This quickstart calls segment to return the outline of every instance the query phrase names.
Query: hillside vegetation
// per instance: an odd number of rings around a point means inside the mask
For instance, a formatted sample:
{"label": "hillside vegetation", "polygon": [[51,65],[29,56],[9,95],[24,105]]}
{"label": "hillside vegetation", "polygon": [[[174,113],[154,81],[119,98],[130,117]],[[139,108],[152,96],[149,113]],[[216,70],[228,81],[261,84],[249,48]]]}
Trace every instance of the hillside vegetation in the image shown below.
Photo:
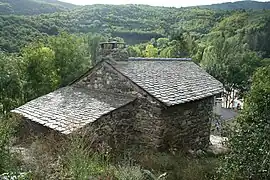
{"label": "hillside vegetation", "polygon": [[[219,11],[197,8],[177,8],[155,7],[140,5],[122,5],[118,6],[108,5],[95,5],[91,6],[87,6],[67,12],[40,15],[36,16],[20,16],[8,15],[0,16],[0,49],[9,52],[18,52],[20,48],[24,46],[35,39],[49,35],[55,35],[62,31],[66,31],[72,33],[98,33],[109,36],[118,37],[122,37],[129,44],[136,44],[149,41],[151,38],[166,37],[177,29],[194,35],[196,39],[200,39],[211,32],[216,32],[218,27],[220,31],[228,27],[231,34],[236,34],[242,32],[243,35],[251,34],[249,42],[253,44],[253,48],[257,50],[265,49],[265,37],[269,31],[269,10],[258,12],[254,11],[240,12],[231,12]],[[264,43],[258,43],[261,39]]]}
{"label": "hillside vegetation", "polygon": [[155,7],[140,5],[121,5],[117,6],[109,5],[94,5],[76,9],[71,11],[51,14],[45,14],[37,16],[31,16],[27,17],[10,15],[6,16],[0,16],[0,33],[1,37],[0,42],[2,51],[15,52],[33,39],[39,36],[53,35],[57,34],[62,30],[72,33],[94,33],[107,34],[113,36],[123,37],[128,44],[134,44],[148,41],[152,38],[166,36],[174,29],[181,27],[184,30],[193,32],[199,35],[208,33],[215,23],[224,15],[210,10],[196,9],[183,9],[159,7]]}
{"label": "hillside vegetation", "polygon": [[12,14],[21,15],[33,15],[47,13],[51,13],[65,11],[76,7],[76,5],[70,4],[55,0],[0,0],[0,15],[8,15]]}
{"label": "hillside vegetation", "polygon": [[243,1],[231,2],[230,2],[218,4],[214,4],[210,5],[198,6],[202,8],[207,8],[215,10],[237,10],[241,9],[250,10],[259,10],[270,9],[270,2],[261,2],[250,0]]}

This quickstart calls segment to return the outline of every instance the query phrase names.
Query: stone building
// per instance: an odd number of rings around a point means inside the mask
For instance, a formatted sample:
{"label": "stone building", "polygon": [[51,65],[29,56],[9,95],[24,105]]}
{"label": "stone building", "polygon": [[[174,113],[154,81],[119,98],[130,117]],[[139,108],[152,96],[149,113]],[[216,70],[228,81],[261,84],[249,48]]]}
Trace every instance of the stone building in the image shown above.
{"label": "stone building", "polygon": [[105,144],[112,148],[127,148],[132,146],[155,149],[162,151],[172,149],[194,149],[207,147],[209,143],[211,120],[213,113],[214,97],[222,92],[223,88],[222,84],[207,73],[190,59],[176,58],[127,58],[123,59],[109,55],[71,84],[48,94],[33,100],[12,111],[21,115],[37,129],[37,126],[67,135],[78,132],[83,132],[89,135],[92,142]]}

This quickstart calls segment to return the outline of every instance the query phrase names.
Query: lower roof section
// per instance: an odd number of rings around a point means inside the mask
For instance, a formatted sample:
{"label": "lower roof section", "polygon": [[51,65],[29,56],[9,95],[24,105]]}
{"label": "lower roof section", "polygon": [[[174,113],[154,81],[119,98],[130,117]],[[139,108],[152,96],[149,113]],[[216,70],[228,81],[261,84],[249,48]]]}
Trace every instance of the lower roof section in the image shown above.
{"label": "lower roof section", "polygon": [[69,134],[96,120],[102,116],[112,111],[133,101],[135,98],[131,97],[121,96],[113,94],[107,93],[103,93],[87,89],[69,86],[57,90],[48,94],[33,100],[18,108],[12,111],[13,112],[21,115],[26,118],[57,131],[63,134]]}

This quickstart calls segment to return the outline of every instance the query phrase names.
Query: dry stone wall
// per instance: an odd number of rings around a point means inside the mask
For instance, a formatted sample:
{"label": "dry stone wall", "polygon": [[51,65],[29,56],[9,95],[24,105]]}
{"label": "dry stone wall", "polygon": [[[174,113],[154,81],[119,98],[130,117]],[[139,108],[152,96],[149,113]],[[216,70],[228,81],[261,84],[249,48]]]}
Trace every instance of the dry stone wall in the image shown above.
{"label": "dry stone wall", "polygon": [[92,90],[102,91],[104,92],[105,91],[109,93],[127,94],[128,95],[136,94],[136,92],[132,87],[131,83],[124,78],[122,78],[119,75],[106,65],[105,61],[104,63],[93,72],[76,83],[75,86],[80,86],[88,88]]}
{"label": "dry stone wall", "polygon": [[213,115],[214,97],[210,97],[192,102],[171,107],[166,110],[163,110],[162,115],[164,122],[162,129],[164,130],[163,137],[163,144],[165,149],[195,149],[204,148],[208,146],[210,141],[210,134],[211,122]]}

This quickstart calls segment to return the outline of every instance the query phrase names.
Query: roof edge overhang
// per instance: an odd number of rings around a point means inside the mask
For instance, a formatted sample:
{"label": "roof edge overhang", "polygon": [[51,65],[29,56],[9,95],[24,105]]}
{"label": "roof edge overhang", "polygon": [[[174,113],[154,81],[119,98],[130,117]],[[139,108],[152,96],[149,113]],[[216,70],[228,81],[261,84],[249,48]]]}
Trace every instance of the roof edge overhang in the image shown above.
{"label": "roof edge overhang", "polygon": [[191,102],[199,101],[203,99],[205,99],[210,97],[215,96],[219,94],[223,93],[223,89],[219,89],[221,90],[217,90],[216,92],[210,93],[206,96],[203,96],[199,98],[193,98],[187,99],[187,100],[180,103],[174,104],[169,104],[165,103],[168,108],[171,107],[172,107],[188,103],[193,103]]}

